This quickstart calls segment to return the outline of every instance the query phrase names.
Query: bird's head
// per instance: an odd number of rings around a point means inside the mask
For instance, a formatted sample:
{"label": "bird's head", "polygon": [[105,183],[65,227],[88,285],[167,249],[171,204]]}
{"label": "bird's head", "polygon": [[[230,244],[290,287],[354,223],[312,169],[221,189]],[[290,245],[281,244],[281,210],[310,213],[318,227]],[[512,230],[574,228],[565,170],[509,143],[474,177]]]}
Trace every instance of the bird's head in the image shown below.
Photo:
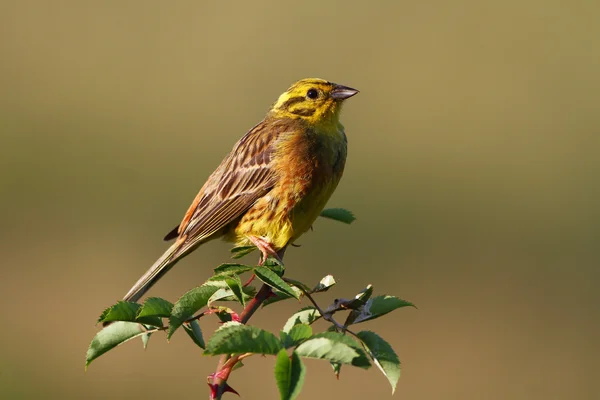
{"label": "bird's head", "polygon": [[337,123],[342,104],[344,100],[357,94],[358,90],[326,81],[326,80],[314,78],[309,78],[298,81],[294,84],[285,92],[281,95],[272,107],[271,112],[279,117],[287,117],[297,119],[302,119],[312,125],[326,124],[332,122]]}

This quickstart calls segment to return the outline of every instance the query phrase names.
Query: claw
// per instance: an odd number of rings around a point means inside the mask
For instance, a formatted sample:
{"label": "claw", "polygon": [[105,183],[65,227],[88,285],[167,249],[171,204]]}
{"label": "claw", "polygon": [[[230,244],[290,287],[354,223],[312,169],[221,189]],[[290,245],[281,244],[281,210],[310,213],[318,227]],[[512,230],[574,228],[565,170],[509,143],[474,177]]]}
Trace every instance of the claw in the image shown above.
{"label": "claw", "polygon": [[260,250],[262,254],[259,263],[262,266],[266,261],[268,257],[272,257],[282,264],[283,264],[280,256],[276,250],[272,246],[272,244],[262,237],[250,236],[246,237]]}

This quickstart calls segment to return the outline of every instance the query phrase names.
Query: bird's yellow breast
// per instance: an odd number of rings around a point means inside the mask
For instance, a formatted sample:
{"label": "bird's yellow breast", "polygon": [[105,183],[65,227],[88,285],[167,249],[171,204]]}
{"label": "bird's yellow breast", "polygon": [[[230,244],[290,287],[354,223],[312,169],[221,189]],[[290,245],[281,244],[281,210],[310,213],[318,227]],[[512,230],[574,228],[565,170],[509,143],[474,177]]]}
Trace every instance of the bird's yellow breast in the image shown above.
{"label": "bird's yellow breast", "polygon": [[277,181],[272,190],[258,200],[244,215],[235,228],[235,242],[239,245],[251,244],[246,237],[250,235],[265,238],[278,250],[288,245],[308,230],[319,215],[337,186],[343,172],[347,151],[346,138],[341,125],[337,124],[331,129],[304,129],[284,135],[278,143],[273,156],[273,167],[277,173]]}

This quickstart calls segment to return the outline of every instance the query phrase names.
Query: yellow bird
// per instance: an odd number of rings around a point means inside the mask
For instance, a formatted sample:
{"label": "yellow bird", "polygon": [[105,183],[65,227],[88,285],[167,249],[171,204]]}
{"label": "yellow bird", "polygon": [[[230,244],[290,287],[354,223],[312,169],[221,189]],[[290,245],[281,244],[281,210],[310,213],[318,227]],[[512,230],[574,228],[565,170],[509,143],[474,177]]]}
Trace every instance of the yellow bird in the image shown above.
{"label": "yellow bird", "polygon": [[136,283],[124,297],[126,301],[136,301],[177,262],[205,242],[220,237],[239,246],[254,245],[262,252],[261,262],[270,256],[280,259],[287,246],[309,229],[324,207],[341,179],[347,155],[347,139],[338,117],[344,100],[357,94],[358,90],[319,79],[310,78],[298,81],[279,97],[262,121],[241,138],[202,187],[179,225],[166,236],[164,240],[177,240]]}

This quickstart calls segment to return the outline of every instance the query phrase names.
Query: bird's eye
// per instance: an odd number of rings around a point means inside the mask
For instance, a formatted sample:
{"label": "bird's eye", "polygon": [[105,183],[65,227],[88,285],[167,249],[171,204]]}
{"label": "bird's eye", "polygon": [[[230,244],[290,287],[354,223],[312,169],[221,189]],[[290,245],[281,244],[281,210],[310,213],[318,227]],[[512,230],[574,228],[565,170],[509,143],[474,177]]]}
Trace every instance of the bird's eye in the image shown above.
{"label": "bird's eye", "polygon": [[316,89],[312,88],[310,89],[309,89],[307,93],[307,97],[311,99],[316,99],[318,96],[318,91]]}

